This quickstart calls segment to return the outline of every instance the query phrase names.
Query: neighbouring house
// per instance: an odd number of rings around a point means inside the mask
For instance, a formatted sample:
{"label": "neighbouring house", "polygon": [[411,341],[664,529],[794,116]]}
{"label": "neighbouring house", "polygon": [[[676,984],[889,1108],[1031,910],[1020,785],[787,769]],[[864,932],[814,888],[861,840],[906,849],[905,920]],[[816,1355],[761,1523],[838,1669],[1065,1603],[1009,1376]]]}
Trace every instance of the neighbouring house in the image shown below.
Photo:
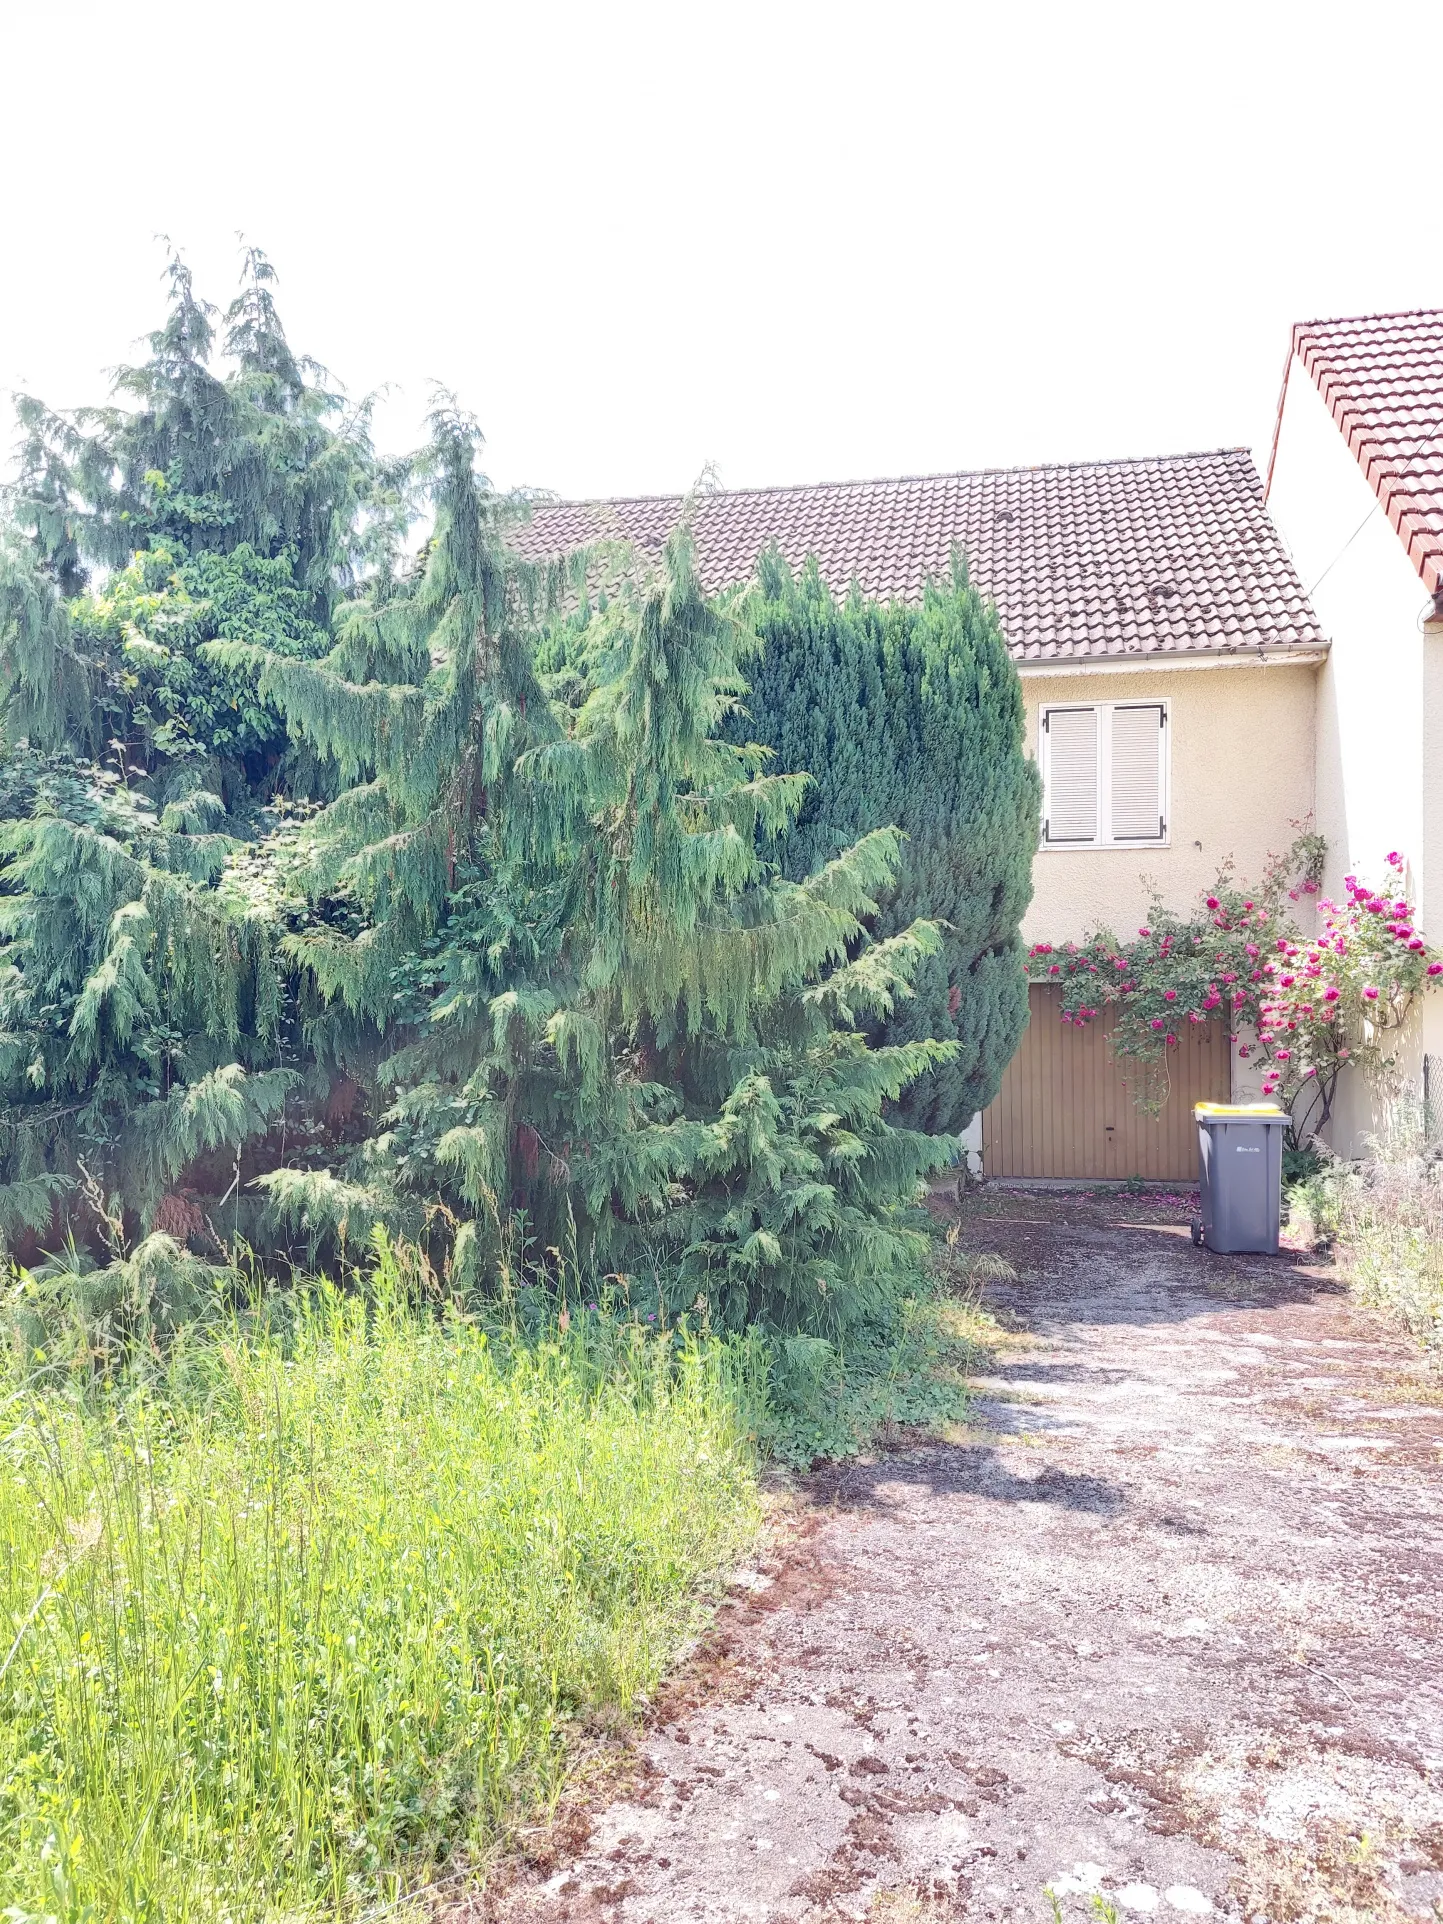
{"label": "neighbouring house", "polygon": [[[1443,310],[1304,323],[1292,333],[1269,466],[1266,500],[1331,645],[1317,678],[1316,819],[1330,849],[1326,893],[1337,893],[1349,871],[1378,883],[1384,852],[1395,848],[1408,856],[1410,888],[1421,926],[1436,941],[1443,939]],[[1407,1082],[1434,1112],[1443,1093],[1443,995],[1421,1002],[1406,1026],[1399,1063]],[[1339,1153],[1358,1154],[1380,1121],[1361,1078],[1342,1086],[1330,1136]]]}
{"label": "neighbouring house", "polygon": [[[1266,489],[1246,450],[885,480],[705,493],[696,506],[695,534],[703,583],[713,592],[749,578],[761,549],[774,543],[795,569],[813,555],[831,589],[914,601],[962,547],[977,585],[995,599],[1024,686],[1029,740],[1044,776],[1043,824],[1024,937],[1058,944],[1103,929],[1128,937],[1155,898],[1186,911],[1228,858],[1250,878],[1310,820],[1328,837],[1331,893],[1351,870],[1379,883],[1387,850],[1407,850],[1421,926],[1443,938],[1443,312],[1303,324],[1294,330]],[[1253,1094],[1257,1076],[1216,1023],[1191,1030],[1169,1065],[1171,1095],[1157,1118],[1136,1106],[1107,1042],[1109,1022],[1064,1027],[1055,990],[1035,985],[1025,1040],[968,1145],[994,1175],[1190,1179],[1197,1169],[1192,1101]],[[680,496],[539,504],[522,542],[534,556],[556,555],[609,534],[658,553],[681,508]],[[1443,1099],[1443,995],[1425,999],[1405,1032],[1400,1065],[1427,1101]],[[1329,1134],[1340,1153],[1357,1153],[1376,1124],[1368,1089],[1342,1089]]]}

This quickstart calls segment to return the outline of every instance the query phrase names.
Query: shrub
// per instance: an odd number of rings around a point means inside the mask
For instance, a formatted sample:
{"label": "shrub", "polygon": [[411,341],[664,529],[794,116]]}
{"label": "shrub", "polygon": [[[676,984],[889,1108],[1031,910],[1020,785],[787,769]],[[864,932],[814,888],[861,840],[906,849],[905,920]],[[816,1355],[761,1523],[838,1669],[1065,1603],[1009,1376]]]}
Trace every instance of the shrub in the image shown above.
{"label": "shrub", "polygon": [[[1340,1075],[1351,1065],[1380,1083],[1394,1066],[1391,1050],[1415,996],[1443,976],[1443,960],[1423,939],[1403,889],[1404,858],[1388,855],[1388,886],[1379,892],[1349,876],[1345,903],[1320,902],[1321,929],[1306,934],[1288,905],[1315,895],[1324,849],[1320,838],[1308,835],[1269,867],[1258,887],[1245,891],[1225,872],[1189,916],[1156,905],[1132,942],[1101,934],[1082,945],[1035,945],[1028,955],[1035,975],[1063,985],[1062,1020],[1084,1026],[1110,1003],[1117,1011],[1112,1043],[1119,1054],[1163,1071],[1186,1026],[1226,1019],[1232,1040],[1247,1029],[1238,1055],[1259,1057],[1263,1063],[1262,1092],[1292,1111],[1294,1147],[1305,1148],[1329,1121]],[[1159,1106],[1166,1094],[1165,1076],[1142,1084],[1142,1100]]]}

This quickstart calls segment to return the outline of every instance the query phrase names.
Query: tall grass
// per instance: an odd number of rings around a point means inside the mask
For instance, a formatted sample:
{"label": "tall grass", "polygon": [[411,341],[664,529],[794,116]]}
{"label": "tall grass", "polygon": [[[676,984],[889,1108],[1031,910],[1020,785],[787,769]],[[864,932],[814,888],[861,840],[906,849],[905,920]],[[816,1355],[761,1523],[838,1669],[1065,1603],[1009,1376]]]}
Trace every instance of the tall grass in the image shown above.
{"label": "tall grass", "polygon": [[0,1448],[0,1904],[62,1920],[157,1924],[345,1914],[420,1878],[464,1842],[482,1843],[514,1808],[554,1794],[565,1721],[608,1707],[628,1708],[654,1682],[691,1620],[699,1588],[744,1545],[758,1514],[752,1451],[736,1414],[733,1353],[615,1331],[602,1347],[578,1327],[550,1344],[503,1346],[466,1321],[417,1310],[384,1285],[367,1301],[322,1287],[300,1301],[284,1335],[209,1333],[123,1393],[35,1387],[11,1361]]}
{"label": "tall grass", "polygon": [[1355,1293],[1402,1324],[1426,1350],[1443,1362],[1443,1148],[1434,1129],[1425,1125],[1420,1105],[1399,1101],[1388,1110],[1384,1127],[1359,1165],[1334,1163],[1290,1193],[1290,1220],[1309,1238],[1334,1244],[1344,1273]]}

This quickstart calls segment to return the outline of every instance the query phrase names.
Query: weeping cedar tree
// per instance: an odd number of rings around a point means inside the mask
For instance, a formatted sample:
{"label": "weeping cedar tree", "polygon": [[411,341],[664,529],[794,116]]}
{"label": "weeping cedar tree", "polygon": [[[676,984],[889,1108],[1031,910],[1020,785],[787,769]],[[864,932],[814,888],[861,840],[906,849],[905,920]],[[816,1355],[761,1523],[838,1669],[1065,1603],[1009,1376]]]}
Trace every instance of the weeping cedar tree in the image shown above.
{"label": "weeping cedar tree", "polygon": [[273,304],[269,263],[253,249],[218,340],[216,312],[197,298],[182,262],[170,263],[170,313],[143,363],[116,376],[116,405],[62,415],[22,396],[20,463],[0,547],[0,1235],[90,1233],[114,1219],[129,1237],[152,1226],[173,1179],[202,1156],[234,1153],[277,1119],[296,1073],[281,1060],[294,1017],[273,949],[273,874],[257,856],[287,740],[278,712],[257,699],[252,682],[204,659],[207,640],[225,634],[303,658],[327,650],[332,609],[364,565],[381,573],[402,512],[399,479],[372,459],[363,409],[350,413],[288,345]]}
{"label": "weeping cedar tree", "polygon": [[943,1037],[956,1045],[948,1059],[914,1081],[899,1099],[899,1112],[909,1125],[931,1132],[958,1132],[993,1098],[1025,1027],[1029,1003],[1018,927],[1031,896],[1040,802],[1037,770],[1025,754],[1022,692],[993,606],[972,587],[959,554],[950,585],[929,584],[920,606],[833,599],[812,563],[797,580],[772,550],[762,555],[747,614],[762,643],[745,712],[729,726],[733,739],[747,733],[773,750],[780,769],[808,769],[815,779],[802,808],[769,849],[787,876],[804,878],[857,838],[888,823],[906,832],[895,880],[882,894],[872,931],[884,938],[923,916],[942,926],[941,947],[916,972],[913,994],[874,1026],[888,1044]]}
{"label": "weeping cedar tree", "polygon": [[[881,1303],[919,1254],[910,1206],[939,1144],[890,1120],[888,1107],[957,1052],[929,1035],[871,1048],[861,1029],[896,1017],[940,943],[927,920],[868,935],[896,887],[900,837],[880,824],[789,880],[761,852],[795,830],[808,778],[765,772],[765,751],[725,739],[742,693],[735,660],[750,631],[699,594],[686,522],[653,575],[626,561],[612,604],[587,637],[595,659],[585,702],[553,708],[537,681],[533,643],[563,584],[506,546],[525,502],[493,492],[476,469],[477,431],[443,396],[426,453],[402,472],[374,462],[362,409],[349,413],[284,341],[264,261],[254,254],[224,330],[173,262],[171,312],[143,365],[120,374],[117,406],[62,416],[23,400],[21,469],[0,551],[0,1233],[69,1246],[49,1268],[128,1340],[206,1299],[208,1271],[166,1234],[201,1236],[212,1203],[258,1166],[266,1229],[284,1246],[360,1239],[377,1222],[430,1239],[465,1284],[600,1268],[638,1277],[674,1308],[705,1300],[714,1321],[837,1330]],[[339,1065],[367,1082],[358,1142],[348,1153],[307,1121]],[[398,535],[423,505],[435,519],[416,566],[398,567]]]}
{"label": "weeping cedar tree", "polygon": [[[290,950],[328,996],[381,1021],[402,980],[417,1009],[410,1036],[382,1068],[393,1098],[384,1129],[340,1172],[281,1168],[262,1178],[277,1223],[314,1238],[383,1221],[415,1231],[445,1213],[458,1277],[494,1280],[530,1253],[564,1277],[576,1265],[636,1276],[671,1309],[704,1304],[715,1323],[838,1330],[884,1302],[921,1247],[910,1216],[921,1174],[945,1158],[936,1141],[888,1122],[884,1107],[956,1050],[931,1038],[870,1049],[857,1024],[892,1012],[939,938],[923,921],[874,943],[862,931],[897,872],[899,836],[881,827],[799,882],[775,877],[757,851],[796,820],[808,778],[763,773],[763,752],[719,738],[743,690],[735,665],[741,626],[700,594],[685,519],[653,576],[625,576],[594,637],[592,691],[575,716],[553,716],[538,687],[522,629],[548,587],[504,548],[507,507],[475,476],[469,426],[447,411],[435,419],[436,532],[414,594],[353,613],[330,660],[312,664],[217,644],[211,654],[254,671],[296,736],[337,761],[356,781],[309,829],[315,887],[351,887],[366,913],[362,933],[298,939]],[[359,682],[346,668],[353,652],[425,668]]]}

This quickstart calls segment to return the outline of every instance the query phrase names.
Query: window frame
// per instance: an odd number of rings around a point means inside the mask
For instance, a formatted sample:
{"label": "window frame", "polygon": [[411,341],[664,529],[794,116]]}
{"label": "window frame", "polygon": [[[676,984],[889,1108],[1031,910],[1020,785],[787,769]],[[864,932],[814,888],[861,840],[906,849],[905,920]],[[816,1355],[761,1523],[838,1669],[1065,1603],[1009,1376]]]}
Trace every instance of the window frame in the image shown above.
{"label": "window frame", "polygon": [[[1170,847],[1172,820],[1170,785],[1172,720],[1170,697],[1141,697],[1119,700],[1075,701],[1059,700],[1041,703],[1038,715],[1038,761],[1043,783],[1042,830],[1039,849],[1050,852],[1108,849],[1134,850]],[[1119,709],[1158,708],[1162,717],[1159,729],[1159,792],[1161,833],[1143,838],[1116,838],[1106,831],[1112,819],[1112,717]],[[1096,712],[1097,718],[1097,824],[1099,832],[1093,839],[1049,840],[1051,777],[1049,716],[1055,712]]]}

